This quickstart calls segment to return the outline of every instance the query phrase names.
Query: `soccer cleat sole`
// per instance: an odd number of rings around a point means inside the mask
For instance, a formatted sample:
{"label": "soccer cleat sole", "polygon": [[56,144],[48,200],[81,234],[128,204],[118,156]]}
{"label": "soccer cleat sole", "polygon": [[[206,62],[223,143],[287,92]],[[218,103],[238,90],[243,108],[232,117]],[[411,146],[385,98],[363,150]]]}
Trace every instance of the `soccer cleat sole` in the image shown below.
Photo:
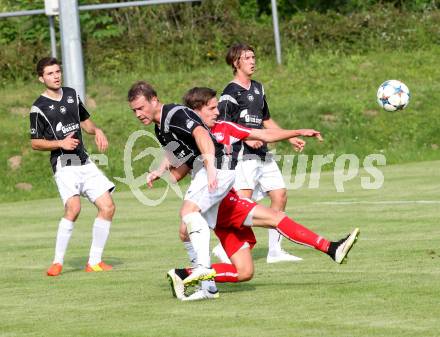
{"label": "soccer cleat sole", "polygon": [[174,282],[171,276],[167,274],[167,279],[171,289],[172,296],[177,298],[174,288]]}
{"label": "soccer cleat sole", "polygon": [[[345,244],[343,254],[345,254],[340,262],[335,261],[338,263],[341,264],[346,264],[348,259],[348,255],[350,251],[357,241],[359,237],[360,233],[360,229],[358,228],[356,228],[351,234],[349,239],[346,240],[349,241]],[[345,248],[346,246],[347,248],[346,250]]]}

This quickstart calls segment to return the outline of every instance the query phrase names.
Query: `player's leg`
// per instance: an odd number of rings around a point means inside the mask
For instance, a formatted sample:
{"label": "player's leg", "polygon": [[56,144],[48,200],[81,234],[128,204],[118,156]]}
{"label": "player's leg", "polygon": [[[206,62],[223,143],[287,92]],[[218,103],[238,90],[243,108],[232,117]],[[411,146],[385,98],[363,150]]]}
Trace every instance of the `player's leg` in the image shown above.
{"label": "player's leg", "polygon": [[195,268],[197,265],[197,257],[196,252],[193,246],[189,236],[188,233],[187,228],[183,220],[180,224],[179,229],[179,237],[182,242],[183,242],[185,249],[187,252],[190,263],[192,268]]}
{"label": "player's leg", "polygon": [[190,240],[196,256],[196,262],[197,268],[194,269],[194,273],[192,274],[190,279],[185,279],[185,283],[191,283],[197,280],[210,279],[214,277],[215,273],[211,268],[210,254],[209,250],[210,236],[210,229],[208,224],[201,214],[198,205],[189,200],[184,200],[180,213],[183,224],[186,226]]}
{"label": "player's leg", "polygon": [[[270,208],[284,213],[287,201],[287,195],[283,177],[276,162],[272,160],[266,162],[262,163],[261,172],[259,180],[259,188],[268,195],[271,201]],[[279,232],[273,229],[268,229],[268,246],[267,263],[288,262],[295,262],[303,260],[296,256],[289,254],[281,248],[282,237]]]}
{"label": "player's leg", "polygon": [[107,190],[105,193],[96,199],[94,203],[98,210],[98,214],[93,223],[92,240],[86,271],[91,272],[111,270],[112,266],[105,264],[102,260],[102,255],[109,235],[113,217],[116,209],[114,202],[110,193]]}
{"label": "player's leg", "polygon": [[343,263],[348,253],[357,239],[359,234],[359,228],[354,230],[345,238],[335,242],[330,241],[310,230],[286,216],[284,213],[270,209],[261,205],[257,205],[253,210],[252,221],[254,226],[273,228],[275,228],[284,236],[290,240],[299,244],[315,248],[327,254],[338,263]]}
{"label": "player's leg", "polygon": [[47,276],[58,276],[62,270],[62,266],[64,262],[64,258],[72,233],[74,227],[74,223],[79,215],[81,209],[80,198],[78,195],[75,195],[66,200],[65,209],[63,218],[59,222],[56,240],[55,250],[55,254],[53,262],[47,272]]}
{"label": "player's leg", "polygon": [[56,240],[55,251],[55,256],[52,264],[47,271],[47,276],[58,276],[61,272],[64,261],[64,257],[71,237],[75,222],[81,210],[81,205],[79,196],[80,192],[79,187],[79,179],[77,167],[69,166],[59,167],[54,177],[59,193],[64,205],[64,216],[59,222]]}
{"label": "player's leg", "polygon": [[82,185],[81,194],[87,197],[89,201],[97,207],[98,213],[93,223],[92,236],[92,242],[90,250],[88,262],[86,268],[86,272],[97,272],[111,270],[112,266],[105,264],[102,260],[102,256],[109,234],[116,207],[111,194],[114,190],[115,186],[98,168],[93,162],[85,165],[81,166],[80,170],[83,183]]}
{"label": "player's leg", "polygon": [[237,251],[230,259],[233,264],[227,264],[223,263],[213,264],[212,267],[216,270],[216,274],[215,281],[221,283],[231,283],[250,281],[253,277],[254,271],[254,267],[253,260],[250,248],[248,244],[247,246]]}
{"label": "player's leg", "polygon": [[235,177],[234,172],[227,170],[217,170],[217,174],[218,188],[214,191],[209,191],[207,185],[207,175],[206,170],[202,167],[193,178],[186,194],[180,213],[181,218],[187,227],[188,233],[197,256],[197,262],[198,266],[188,278],[184,280],[186,285],[198,280],[212,279],[216,272],[210,268],[211,264],[209,247],[210,241],[210,228],[208,223],[201,213],[205,214],[208,212],[212,212],[226,195],[232,186]]}
{"label": "player's leg", "polygon": [[[212,254],[217,257],[220,262],[230,264],[232,263],[224,249],[221,243],[220,242],[212,249]],[[253,190],[249,189],[242,189],[237,191],[237,194],[242,198],[244,198],[251,199],[251,198],[253,194]],[[277,234],[279,237],[279,233],[275,231]]]}

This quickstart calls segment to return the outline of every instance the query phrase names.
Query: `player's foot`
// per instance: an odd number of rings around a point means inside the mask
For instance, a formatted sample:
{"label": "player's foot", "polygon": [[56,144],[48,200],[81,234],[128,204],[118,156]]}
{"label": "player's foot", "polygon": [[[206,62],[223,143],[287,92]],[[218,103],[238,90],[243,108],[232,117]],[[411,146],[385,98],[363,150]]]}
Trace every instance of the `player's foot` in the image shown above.
{"label": "player's foot", "polygon": [[211,287],[208,289],[201,289],[188,296],[183,297],[181,301],[194,301],[208,299],[215,299],[219,298],[219,293],[217,288],[215,287]]}
{"label": "player's foot", "polygon": [[215,278],[216,274],[215,270],[210,268],[207,268],[202,266],[198,266],[197,268],[192,269],[192,273],[183,280],[184,285],[187,286],[195,284],[199,281],[210,280]]}
{"label": "player's foot", "polygon": [[85,271],[88,272],[99,272],[112,270],[113,268],[112,266],[107,264],[102,261],[101,262],[97,264],[92,266],[88,264],[86,266]]}
{"label": "player's foot", "polygon": [[184,269],[171,269],[167,274],[167,278],[171,288],[172,294],[175,298],[176,297],[181,300],[185,297],[185,287],[183,283],[183,279],[188,276]]}
{"label": "player's foot", "polygon": [[62,268],[62,264],[58,263],[53,263],[49,268],[47,271],[47,275],[50,276],[59,276],[61,274]]}
{"label": "player's foot", "polygon": [[213,248],[212,253],[215,256],[223,263],[232,264],[231,261],[227,255],[221,244],[219,243]]}
{"label": "player's foot", "polygon": [[302,261],[303,259],[299,257],[290,254],[283,250],[278,251],[274,252],[269,252],[267,256],[267,263],[271,263],[286,262],[295,262]]}
{"label": "player's foot", "polygon": [[360,229],[356,228],[347,237],[336,242],[331,242],[328,252],[330,256],[335,262],[340,264],[344,263],[346,259],[349,252],[357,240],[360,233]]}

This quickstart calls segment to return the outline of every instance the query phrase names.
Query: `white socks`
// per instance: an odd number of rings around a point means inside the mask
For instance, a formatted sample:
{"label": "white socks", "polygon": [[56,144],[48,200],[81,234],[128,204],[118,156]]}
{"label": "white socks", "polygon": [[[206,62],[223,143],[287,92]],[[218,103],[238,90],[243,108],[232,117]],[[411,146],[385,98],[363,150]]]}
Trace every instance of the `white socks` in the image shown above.
{"label": "white socks", "polygon": [[197,267],[197,255],[191,242],[192,241],[184,241],[183,243],[188,255],[191,266],[193,268]]}
{"label": "white socks", "polygon": [[71,237],[74,225],[74,222],[71,221],[64,218],[62,218],[59,223],[57,235],[56,240],[55,253],[55,257],[53,263],[58,263],[62,265],[64,261],[64,256],[67,249],[68,244]]}
{"label": "white socks", "polygon": [[210,253],[209,249],[210,241],[210,229],[206,221],[199,212],[193,212],[186,215],[181,220],[186,224],[188,233],[190,237],[192,245],[196,254],[197,260],[197,264],[210,269]]}
{"label": "white socks", "polygon": [[96,218],[93,225],[93,237],[92,244],[90,250],[88,263],[90,266],[94,266],[102,261],[102,254],[108,237],[111,224],[111,221],[106,220],[98,218]]}
{"label": "white socks", "polygon": [[281,243],[282,237],[279,232],[275,229],[268,229],[268,250],[269,254],[272,253],[279,253],[281,250]]}

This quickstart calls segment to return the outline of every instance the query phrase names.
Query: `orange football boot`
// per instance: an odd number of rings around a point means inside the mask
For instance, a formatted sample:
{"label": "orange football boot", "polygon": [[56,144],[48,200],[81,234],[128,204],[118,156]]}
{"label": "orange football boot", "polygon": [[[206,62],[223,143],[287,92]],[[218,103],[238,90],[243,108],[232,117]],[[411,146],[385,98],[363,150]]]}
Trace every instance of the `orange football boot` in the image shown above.
{"label": "orange football boot", "polygon": [[47,271],[47,275],[50,276],[59,276],[61,274],[62,268],[62,264],[58,263],[53,263],[49,268]]}
{"label": "orange football boot", "polygon": [[101,262],[95,265],[91,266],[88,263],[86,266],[85,271],[88,272],[99,272],[112,270],[114,268],[110,265],[106,264],[102,261]]}

